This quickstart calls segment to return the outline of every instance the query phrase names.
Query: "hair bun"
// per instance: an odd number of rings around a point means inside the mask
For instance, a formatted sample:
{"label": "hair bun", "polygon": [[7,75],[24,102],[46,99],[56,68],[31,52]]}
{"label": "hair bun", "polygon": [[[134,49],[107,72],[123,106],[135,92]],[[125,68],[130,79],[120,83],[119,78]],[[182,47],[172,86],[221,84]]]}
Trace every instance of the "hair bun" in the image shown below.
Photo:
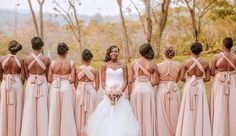
{"label": "hair bun", "polygon": [[168,46],[166,47],[165,48],[165,52],[164,53],[166,57],[171,59],[172,58],[175,56],[175,51],[173,47],[172,46]]}
{"label": "hair bun", "polygon": [[57,51],[59,55],[65,55],[68,50],[69,52],[69,48],[66,43],[62,42],[64,43],[59,43],[57,47]]}
{"label": "hair bun", "polygon": [[8,49],[11,53],[17,53],[18,51],[22,50],[22,45],[17,42],[18,41],[13,40],[9,42]]}

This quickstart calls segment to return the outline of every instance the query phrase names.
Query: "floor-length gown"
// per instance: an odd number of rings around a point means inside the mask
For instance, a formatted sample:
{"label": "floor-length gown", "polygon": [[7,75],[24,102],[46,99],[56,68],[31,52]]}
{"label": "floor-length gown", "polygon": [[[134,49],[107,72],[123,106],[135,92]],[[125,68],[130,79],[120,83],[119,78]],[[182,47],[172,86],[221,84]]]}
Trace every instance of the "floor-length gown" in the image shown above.
{"label": "floor-length gown", "polygon": [[[74,113],[73,96],[73,90],[70,83],[69,78],[70,78],[70,74],[66,75],[58,75],[54,74],[53,77],[53,81],[50,89],[49,102],[49,125],[48,136],[77,136],[75,121]],[[52,62],[51,67],[53,69],[54,62]]]}
{"label": "floor-length gown", "polygon": [[[213,136],[235,136],[236,134],[236,75],[235,71],[228,71],[223,72],[217,72],[213,81],[212,89],[211,94],[211,110],[210,108],[211,113],[212,133]],[[222,58],[220,59],[225,59],[236,71],[236,66],[222,53],[221,52]],[[217,65],[219,62],[218,60]]]}
{"label": "floor-length gown", "polygon": [[[172,65],[173,61],[164,61],[165,64],[161,65],[164,67],[158,67],[158,69],[168,69],[167,73],[159,73],[160,77],[160,81],[156,91],[155,99],[156,103],[156,108],[157,106],[156,113],[157,113],[156,132],[158,136],[175,136],[177,123],[178,122],[178,118],[180,106],[180,96],[178,86],[176,82],[176,81],[178,77],[178,73],[173,73],[171,70]],[[170,76],[175,80],[169,81],[165,81],[164,78],[168,76]]]}
{"label": "floor-length gown", "polygon": [[[21,79],[19,74],[6,74],[8,75],[3,75],[3,80],[1,84],[1,96],[0,101],[1,99],[0,106],[0,135],[3,136],[20,136],[21,126],[23,103],[23,88]],[[14,55],[9,55],[3,60],[1,68],[2,66],[3,70],[5,66],[8,62],[12,56],[15,60],[16,64],[21,68],[21,64],[17,57]]]}
{"label": "floor-length gown", "polygon": [[86,127],[89,115],[95,110],[97,101],[97,95],[94,82],[95,77],[91,70],[93,70],[93,67],[89,66],[83,66],[80,66],[81,71],[78,73],[77,72],[78,80],[80,80],[85,76],[89,79],[90,79],[91,82],[83,82],[79,81],[78,86],[76,92],[76,97],[75,114],[77,131],[77,135],[80,136],[86,136]]}
{"label": "floor-length gown", "polygon": [[[137,60],[136,59],[134,65],[135,79],[133,87],[130,98],[130,101],[135,115],[139,123],[141,130],[141,136],[156,136],[155,123],[156,118],[155,116],[156,114],[154,96],[154,90],[150,82],[151,74],[139,64]],[[139,70],[141,70],[143,71],[145,75],[139,76],[141,75],[138,75]]]}
{"label": "floor-length gown", "polygon": [[[204,82],[202,77],[200,77],[192,76],[187,79],[185,85],[184,85],[182,101],[180,110],[179,115],[179,117],[176,132],[176,136],[211,136],[211,129],[210,122],[209,111],[206,94],[205,93],[205,87]],[[194,62],[190,67],[187,72],[191,71],[191,70],[197,66],[201,71],[203,74],[205,70],[204,70],[203,66],[199,63],[199,59],[191,58]]]}
{"label": "floor-length gown", "polygon": [[[26,84],[25,98],[24,103],[24,108],[23,112],[22,125],[21,136],[47,136],[48,132],[48,85],[46,75],[36,75],[30,74]],[[34,63],[38,63],[43,70],[47,70],[45,64],[38,58],[42,55],[40,54],[37,56],[33,54],[31,55],[34,59],[28,67],[29,70],[32,67]]]}
{"label": "floor-length gown", "polygon": [[[87,132],[88,136],[141,136],[138,123],[132,111],[129,101],[122,97],[117,101],[116,105],[112,105],[110,100],[109,99],[105,94],[103,100],[99,103],[94,113],[91,114],[88,121]],[[123,73],[123,69],[121,68],[114,70],[110,68],[106,68],[106,90],[109,90],[113,85],[123,86],[124,80]]]}

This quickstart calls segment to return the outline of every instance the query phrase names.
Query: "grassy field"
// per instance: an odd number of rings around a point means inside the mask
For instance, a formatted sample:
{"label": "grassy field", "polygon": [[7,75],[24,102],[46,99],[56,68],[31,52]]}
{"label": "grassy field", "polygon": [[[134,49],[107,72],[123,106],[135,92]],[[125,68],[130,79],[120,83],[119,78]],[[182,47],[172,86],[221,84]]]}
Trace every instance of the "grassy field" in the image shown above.
{"label": "grassy field", "polygon": [[[91,65],[100,71],[101,69],[101,67],[104,62],[102,61],[93,61]],[[190,57],[188,56],[178,56],[174,57],[174,60],[181,62],[182,62],[188,58]],[[210,64],[212,57],[212,55],[205,55],[201,57],[204,59],[206,59]],[[206,92],[208,97],[210,93],[210,87],[211,83],[209,82],[207,83],[206,84],[207,91]],[[182,94],[183,83],[181,82],[179,82],[180,91]],[[154,61],[157,63],[159,63],[164,59],[158,59]],[[128,66],[128,68],[130,64],[129,62]]]}

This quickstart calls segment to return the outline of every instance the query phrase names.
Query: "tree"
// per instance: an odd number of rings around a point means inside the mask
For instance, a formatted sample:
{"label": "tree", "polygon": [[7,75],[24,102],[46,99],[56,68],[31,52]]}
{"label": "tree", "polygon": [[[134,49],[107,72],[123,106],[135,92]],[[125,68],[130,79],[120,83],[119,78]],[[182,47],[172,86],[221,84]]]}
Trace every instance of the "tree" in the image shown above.
{"label": "tree", "polygon": [[117,0],[117,4],[118,2],[120,16],[122,28],[122,38],[123,44],[124,56],[126,60],[126,63],[130,62],[129,46],[129,44],[127,30],[125,23],[125,21],[122,9],[122,0]]}
{"label": "tree", "polygon": [[74,36],[79,45],[79,54],[83,53],[82,52],[82,45],[81,26],[78,15],[77,10],[77,6],[80,6],[81,4],[82,3],[78,0],[67,0],[65,1],[67,6],[68,6],[66,10],[63,6],[62,6],[55,0],[54,0],[55,6],[53,9],[60,15],[61,15],[68,24],[68,25]]}
{"label": "tree", "polygon": [[160,56],[160,51],[162,36],[165,29],[168,17],[169,6],[171,1],[172,0],[163,0],[163,2],[161,4],[161,9],[159,17],[159,18],[158,20],[155,13],[153,13],[154,15],[154,19],[157,25],[156,35],[155,50],[156,54],[156,58],[159,58]]}
{"label": "tree", "polygon": [[[28,0],[28,2],[31,13],[34,24],[35,32],[36,30],[36,35],[40,37],[42,39],[44,39],[44,33],[43,18],[43,7],[45,0],[37,0],[37,1],[39,5],[39,23],[38,22],[36,17],[35,12],[33,8],[31,0]],[[39,24],[39,26],[37,25]]]}
{"label": "tree", "polygon": [[194,0],[184,0],[184,1],[186,4],[190,14],[192,23],[192,30],[193,36],[195,39],[195,41],[198,41],[201,33],[201,31],[203,19],[206,14],[213,7],[215,2],[217,1],[215,0],[196,0],[198,1]]}
{"label": "tree", "polygon": [[131,3],[134,7],[139,16],[140,21],[142,25],[143,33],[146,34],[146,31],[144,23],[142,16],[142,15],[139,9],[136,5],[133,0],[130,0]]}
{"label": "tree", "polygon": [[147,28],[146,39],[149,44],[151,42],[152,34],[152,27],[153,27],[152,23],[151,12],[151,1],[149,0],[143,0],[145,7],[146,18],[147,24]]}

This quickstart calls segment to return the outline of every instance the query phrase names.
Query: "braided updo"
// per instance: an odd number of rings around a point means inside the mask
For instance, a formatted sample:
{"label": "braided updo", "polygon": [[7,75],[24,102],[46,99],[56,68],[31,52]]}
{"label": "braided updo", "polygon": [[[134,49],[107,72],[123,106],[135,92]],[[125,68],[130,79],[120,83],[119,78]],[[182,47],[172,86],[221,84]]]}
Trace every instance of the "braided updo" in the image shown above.
{"label": "braided updo", "polygon": [[16,40],[11,40],[13,41],[10,41],[8,45],[8,49],[12,54],[16,54],[18,51],[22,50],[22,45],[17,42]]}
{"label": "braided updo", "polygon": [[166,46],[164,51],[164,55],[168,58],[170,59],[174,57],[175,55],[175,51],[173,47],[171,46]]}
{"label": "braided updo", "polygon": [[66,43],[62,42],[63,43],[59,43],[57,47],[57,51],[58,55],[61,55],[62,56],[66,54],[69,50],[69,48]]}

